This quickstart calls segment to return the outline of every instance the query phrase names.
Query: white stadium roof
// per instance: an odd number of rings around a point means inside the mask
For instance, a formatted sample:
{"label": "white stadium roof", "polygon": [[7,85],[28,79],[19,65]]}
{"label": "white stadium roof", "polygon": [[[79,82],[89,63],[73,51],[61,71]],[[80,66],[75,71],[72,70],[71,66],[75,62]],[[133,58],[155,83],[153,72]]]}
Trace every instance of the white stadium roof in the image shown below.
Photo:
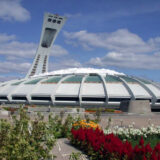
{"label": "white stadium roof", "polygon": [[107,69],[101,68],[103,69],[89,68],[71,68],[67,69],[63,69],[50,72],[42,73],[44,74],[35,75],[34,77],[40,76],[59,75],[75,74],[89,74],[94,73],[92,74],[96,73],[102,75],[107,75],[105,74],[112,75],[126,75],[123,73],[117,72],[113,70]]}

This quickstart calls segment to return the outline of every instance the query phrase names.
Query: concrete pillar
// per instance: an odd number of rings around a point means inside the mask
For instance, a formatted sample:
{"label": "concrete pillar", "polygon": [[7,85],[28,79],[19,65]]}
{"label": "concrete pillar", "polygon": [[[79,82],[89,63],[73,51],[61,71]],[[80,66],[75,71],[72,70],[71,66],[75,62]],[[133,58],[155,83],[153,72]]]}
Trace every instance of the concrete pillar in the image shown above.
{"label": "concrete pillar", "polygon": [[124,112],[132,113],[143,114],[147,114],[151,113],[151,108],[149,100],[132,100],[128,101],[122,101],[120,105],[120,110],[122,110]]}

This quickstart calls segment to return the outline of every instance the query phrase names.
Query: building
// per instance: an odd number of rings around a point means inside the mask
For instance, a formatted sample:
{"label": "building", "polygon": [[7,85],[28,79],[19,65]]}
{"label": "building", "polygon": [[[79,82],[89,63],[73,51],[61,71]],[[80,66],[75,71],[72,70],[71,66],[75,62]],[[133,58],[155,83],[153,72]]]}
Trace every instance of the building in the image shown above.
{"label": "building", "polygon": [[35,58],[31,67],[27,75],[24,79],[8,81],[0,84],[0,103],[17,103],[34,104],[59,106],[74,106],[87,107],[91,106],[100,107],[100,106],[107,107],[118,107],[122,101],[129,100],[149,100],[151,105],[152,109],[160,109],[160,85],[149,80],[143,79],[136,77],[127,76],[127,75],[110,70],[104,69],[82,68],[74,68],[63,70],[55,71],[48,73],[48,63],[49,53],[50,49],[56,38],[59,32],[66,20],[66,18],[64,17],[47,13],[44,17],[44,21],[39,46]]}

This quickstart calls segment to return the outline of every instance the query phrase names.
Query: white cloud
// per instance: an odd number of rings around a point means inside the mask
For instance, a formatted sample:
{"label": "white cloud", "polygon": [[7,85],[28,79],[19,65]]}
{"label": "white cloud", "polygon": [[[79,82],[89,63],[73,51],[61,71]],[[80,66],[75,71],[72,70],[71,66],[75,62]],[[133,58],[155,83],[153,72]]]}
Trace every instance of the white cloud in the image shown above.
{"label": "white cloud", "polygon": [[[123,1],[114,1],[114,3],[113,4],[101,6],[102,5],[100,4],[101,7],[99,9],[99,4],[97,7],[97,12],[88,12],[87,14],[83,15],[82,14],[83,22],[90,24],[91,23],[103,23],[107,21],[115,18],[120,19],[118,18],[128,17],[126,18],[130,17],[140,15],[150,14],[158,12],[160,12],[160,1],[152,0],[154,1],[148,1],[142,0],[137,2],[139,3],[135,3],[135,1],[125,1],[121,0]],[[121,3],[121,5],[118,4]],[[110,23],[109,21],[108,23]]]}
{"label": "white cloud", "polygon": [[64,16],[66,16],[68,18],[76,18],[82,16],[80,13],[71,14],[69,13],[65,13]]}
{"label": "white cloud", "polygon": [[75,44],[82,46],[86,50],[86,46],[93,49],[98,48],[102,48],[106,50],[107,54],[103,57],[95,57],[90,59],[88,63],[91,65],[104,67],[109,66],[114,66],[130,68],[134,68],[153,69],[160,69],[160,65],[159,61],[160,57],[160,37],[151,38],[145,42],[140,36],[136,35],[138,34],[132,33],[126,29],[119,29],[119,30],[109,33],[90,33],[86,31],[72,32],[64,32],[64,36],[66,37],[68,42],[71,44],[72,40],[74,42],[74,46],[76,46]]}
{"label": "white cloud", "polygon": [[34,43],[28,43],[16,41],[15,40],[13,41],[2,43],[0,45],[0,53],[1,55],[10,56],[17,56],[25,58],[29,58],[33,57],[34,54],[35,56],[37,45]]}
{"label": "white cloud", "polygon": [[158,11],[159,13],[160,9],[160,5],[159,1],[150,1],[146,2],[148,1],[144,2],[142,1],[136,4],[138,4],[137,6],[134,2],[133,0],[132,3],[133,1],[133,5],[130,4],[128,7],[128,5],[124,5],[124,7],[122,8],[117,9],[119,10],[115,9],[117,10],[111,10],[113,11],[109,14],[106,14],[106,17],[113,18],[122,17],[126,17],[131,16],[144,14],[149,13],[153,13]]}
{"label": "white cloud", "polygon": [[23,63],[12,62],[8,61],[3,61],[5,62],[0,62],[0,73],[16,73],[17,72],[22,74],[27,72],[27,71],[31,65],[31,64],[27,62]]}
{"label": "white cloud", "polygon": [[149,52],[153,50],[153,46],[148,43],[150,42],[144,42],[142,38],[135,34],[130,32],[126,29],[120,29],[116,31],[109,33],[90,33],[84,30],[77,32],[64,32],[64,35],[67,39],[69,41],[67,42],[73,44],[70,42],[74,41],[73,43],[75,44],[76,42],[84,48],[86,48],[87,45],[88,47],[89,48],[93,48],[97,47],[106,49],[110,50],[114,50],[120,52],[138,52],[140,53],[145,52]]}
{"label": "white cloud", "polygon": [[4,33],[2,33],[4,34],[0,33],[0,43],[2,43],[10,41],[15,39],[17,37],[14,35],[8,35]]}
{"label": "white cloud", "polygon": [[51,51],[51,56],[53,56],[58,57],[63,56],[68,54],[68,51],[61,46],[59,45],[54,45]]}
{"label": "white cloud", "polygon": [[129,68],[140,69],[160,69],[160,65],[159,61],[160,57],[160,54],[151,54],[153,55],[147,54],[142,54],[130,53],[126,54],[115,52],[108,52],[104,57],[100,57],[92,58],[89,60],[88,64],[95,66],[104,67],[113,66]]}
{"label": "white cloud", "polygon": [[153,47],[156,51],[160,51],[160,37],[155,37],[157,38],[150,38],[148,42],[151,47],[152,45],[152,49]]}
{"label": "white cloud", "polygon": [[[0,34],[0,54],[3,55],[7,56],[8,59],[13,59],[13,60],[21,57],[22,58],[33,58],[36,53],[36,52],[38,45],[36,43],[28,42],[20,42],[16,40],[16,36],[12,35],[2,34]],[[52,49],[51,50],[51,56],[57,56],[55,57],[67,55],[68,53],[68,51],[59,45],[54,45]]]}
{"label": "white cloud", "polygon": [[22,21],[28,21],[26,20],[30,19],[30,14],[28,10],[24,8],[21,4],[21,0],[0,0],[0,18],[4,20],[9,20],[9,21],[11,20],[20,21],[24,22]]}
{"label": "white cloud", "polygon": [[15,79],[14,80],[16,79],[22,78],[24,77],[19,76],[5,75],[0,75],[0,82],[5,82],[11,80]]}
{"label": "white cloud", "polygon": [[77,67],[81,67],[81,63],[73,59],[68,59],[70,60],[63,61],[62,63],[64,67],[64,68]]}
{"label": "white cloud", "polygon": [[75,67],[77,68],[82,67],[82,64],[79,62],[73,59],[68,59],[68,58],[64,60],[62,60],[62,59],[53,63],[50,63],[49,66],[50,71],[61,69],[63,69]]}
{"label": "white cloud", "polygon": [[[16,40],[16,36],[12,35],[2,34],[0,34],[0,55],[2,55],[4,56],[2,60],[1,58],[0,65],[0,74],[7,73],[7,74],[11,73],[14,74],[18,73],[22,74],[27,73],[31,65],[32,60],[30,59],[34,59],[38,45],[36,43],[20,42]],[[63,57],[69,54],[68,51],[59,45],[54,45],[52,49],[51,50],[51,56],[58,57]],[[65,64],[66,66],[68,65],[66,64]],[[71,63],[73,63],[72,61]],[[60,68],[60,65],[59,66]]]}

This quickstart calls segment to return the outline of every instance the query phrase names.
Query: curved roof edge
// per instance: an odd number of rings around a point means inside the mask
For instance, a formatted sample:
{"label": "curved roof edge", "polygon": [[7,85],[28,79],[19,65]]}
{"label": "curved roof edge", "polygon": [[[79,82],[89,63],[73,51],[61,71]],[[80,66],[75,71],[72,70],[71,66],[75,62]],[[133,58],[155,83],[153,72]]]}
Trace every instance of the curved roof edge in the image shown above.
{"label": "curved roof edge", "polygon": [[33,76],[33,77],[46,76],[55,75],[59,75],[74,74],[91,74],[91,73],[95,74],[106,75],[106,74],[111,75],[126,75],[123,73],[117,72],[113,70],[107,69],[101,68],[103,69],[89,68],[68,68],[70,69],[65,69],[57,70],[50,72],[48,72],[41,74]]}

